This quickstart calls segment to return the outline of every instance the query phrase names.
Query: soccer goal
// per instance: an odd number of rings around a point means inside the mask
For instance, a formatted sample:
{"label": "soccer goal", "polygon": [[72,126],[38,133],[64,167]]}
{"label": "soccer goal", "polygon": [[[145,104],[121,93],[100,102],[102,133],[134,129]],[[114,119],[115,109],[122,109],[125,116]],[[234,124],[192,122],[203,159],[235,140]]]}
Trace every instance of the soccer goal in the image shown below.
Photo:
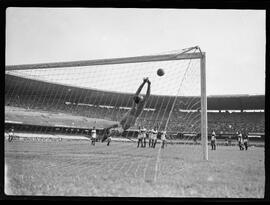
{"label": "soccer goal", "polygon": [[[131,57],[79,61],[6,66],[5,79],[5,108],[10,122],[17,120],[11,112],[23,113],[25,120],[27,115],[32,116],[32,120],[18,123],[39,124],[36,131],[48,132],[52,129],[64,129],[68,132],[85,129],[90,129],[94,126],[98,129],[103,129],[112,122],[118,122],[131,109],[134,99],[134,94],[142,83],[144,78],[148,78],[151,83],[150,96],[146,103],[142,113],[138,117],[129,130],[135,130],[141,127],[152,130],[155,126],[158,131],[167,131],[168,140],[178,140],[184,143],[196,142],[201,143],[203,151],[203,158],[208,160],[207,137],[207,109],[206,86],[205,55],[197,46],[186,49],[150,55]],[[144,97],[148,86],[144,86],[139,94]],[[163,69],[165,74],[161,76],[157,75],[157,69]],[[42,123],[46,124],[46,128],[42,127]]]}

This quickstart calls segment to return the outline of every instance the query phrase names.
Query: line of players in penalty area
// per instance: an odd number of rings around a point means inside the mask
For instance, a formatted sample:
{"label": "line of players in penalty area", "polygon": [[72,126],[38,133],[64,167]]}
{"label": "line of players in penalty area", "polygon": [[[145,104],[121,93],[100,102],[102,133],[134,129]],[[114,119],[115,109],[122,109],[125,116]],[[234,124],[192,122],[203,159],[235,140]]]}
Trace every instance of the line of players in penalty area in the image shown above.
{"label": "line of players in penalty area", "polygon": [[[147,147],[147,143],[149,148],[155,148],[157,143],[157,141],[158,131],[156,127],[153,129],[147,130],[143,127],[139,127],[139,128],[137,132],[137,148],[141,147],[143,148]],[[107,143],[107,146],[109,146],[112,140],[112,135],[109,133],[111,132],[108,132],[104,134],[102,141]],[[97,140],[97,135],[95,127],[93,127],[93,128],[91,131],[91,144],[94,145]],[[167,146],[166,139],[166,135],[167,137],[166,131],[163,131],[162,130],[160,140],[161,138],[161,148],[164,148],[166,144]]]}

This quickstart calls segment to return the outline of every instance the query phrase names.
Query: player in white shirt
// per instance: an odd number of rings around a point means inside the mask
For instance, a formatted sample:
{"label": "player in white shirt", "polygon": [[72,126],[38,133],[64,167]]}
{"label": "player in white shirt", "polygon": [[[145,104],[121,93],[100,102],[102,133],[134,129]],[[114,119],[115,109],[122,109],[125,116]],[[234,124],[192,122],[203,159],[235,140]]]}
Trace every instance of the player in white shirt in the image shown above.
{"label": "player in white shirt", "polygon": [[213,129],[211,136],[211,144],[212,150],[216,150],[216,135]]}
{"label": "player in white shirt", "polygon": [[161,149],[162,147],[163,149],[166,142],[166,131],[163,131],[161,135],[161,139],[162,143]]}
{"label": "player in white shirt", "polygon": [[92,145],[94,145],[95,147],[96,135],[96,130],[94,126],[93,129],[91,131],[91,135]]}
{"label": "player in white shirt", "polygon": [[14,136],[14,128],[11,128],[8,133],[8,141],[11,142],[13,140]]}
{"label": "player in white shirt", "polygon": [[158,133],[156,128],[155,127],[153,131],[152,129],[152,147],[155,148],[157,141],[157,135]]}
{"label": "player in white shirt", "polygon": [[239,132],[238,137],[238,145],[240,150],[241,150],[245,149],[243,147],[243,139],[242,134],[243,133]]}
{"label": "player in white shirt", "polygon": [[146,147],[146,130],[143,126],[142,131],[142,147]]}
{"label": "player in white shirt", "polygon": [[140,127],[139,126],[138,136],[137,137],[138,140],[137,149],[140,145],[140,143],[142,147],[142,131]]}
{"label": "player in white shirt", "polygon": [[147,144],[149,144],[149,148],[152,147],[152,130],[149,130],[147,134],[148,134],[149,143]]}

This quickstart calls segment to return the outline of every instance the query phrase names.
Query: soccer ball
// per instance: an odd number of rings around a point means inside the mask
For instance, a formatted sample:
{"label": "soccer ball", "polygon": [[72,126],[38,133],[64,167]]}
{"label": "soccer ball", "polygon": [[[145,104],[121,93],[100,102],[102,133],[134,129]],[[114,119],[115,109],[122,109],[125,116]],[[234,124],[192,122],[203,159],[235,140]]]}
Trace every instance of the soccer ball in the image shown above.
{"label": "soccer ball", "polygon": [[159,76],[163,76],[165,74],[164,70],[160,68],[160,69],[157,70],[157,75]]}

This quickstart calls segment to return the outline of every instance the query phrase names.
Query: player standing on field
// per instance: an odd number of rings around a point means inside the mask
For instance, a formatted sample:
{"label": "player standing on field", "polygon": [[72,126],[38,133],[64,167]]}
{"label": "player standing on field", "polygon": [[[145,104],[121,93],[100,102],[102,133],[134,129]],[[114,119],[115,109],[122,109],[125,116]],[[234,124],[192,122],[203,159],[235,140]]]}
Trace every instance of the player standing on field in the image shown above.
{"label": "player standing on field", "polygon": [[248,135],[245,131],[243,138],[243,143],[245,147],[245,150],[249,149],[248,148]]}
{"label": "player standing on field", "polygon": [[148,136],[149,142],[148,140],[149,149],[152,145],[152,130],[148,130],[148,134],[147,132]]}
{"label": "player standing on field", "polygon": [[216,150],[216,135],[213,129],[211,136],[211,144],[212,150]]}
{"label": "player standing on field", "polygon": [[108,130],[106,130],[105,133],[105,137],[107,140],[107,146],[109,146],[111,141],[110,131]]}
{"label": "player standing on field", "polygon": [[91,131],[91,137],[92,143],[90,143],[94,146],[95,146],[96,136],[96,130],[94,126],[93,129]]}
{"label": "player standing on field", "polygon": [[152,147],[155,148],[157,141],[157,135],[158,133],[156,127],[155,127],[153,131],[152,129]]}
{"label": "player standing on field", "polygon": [[13,140],[14,136],[14,128],[13,127],[11,128],[10,129],[8,133],[8,141],[11,142]]}
{"label": "player standing on field", "polygon": [[162,143],[161,149],[162,147],[163,149],[166,142],[166,131],[163,131],[161,135],[161,139]]}
{"label": "player standing on field", "polygon": [[110,135],[107,139],[107,146],[109,146],[111,141],[111,137]]}
{"label": "player standing on field", "polygon": [[146,147],[146,130],[143,126],[142,133],[142,147]]}
{"label": "player standing on field", "polygon": [[245,149],[243,147],[243,141],[242,134],[243,133],[239,132],[238,137],[238,145],[240,150],[241,150]]}
{"label": "player standing on field", "polygon": [[142,131],[140,127],[139,126],[138,137],[137,136],[138,140],[137,149],[140,145],[141,144],[142,146]]}

